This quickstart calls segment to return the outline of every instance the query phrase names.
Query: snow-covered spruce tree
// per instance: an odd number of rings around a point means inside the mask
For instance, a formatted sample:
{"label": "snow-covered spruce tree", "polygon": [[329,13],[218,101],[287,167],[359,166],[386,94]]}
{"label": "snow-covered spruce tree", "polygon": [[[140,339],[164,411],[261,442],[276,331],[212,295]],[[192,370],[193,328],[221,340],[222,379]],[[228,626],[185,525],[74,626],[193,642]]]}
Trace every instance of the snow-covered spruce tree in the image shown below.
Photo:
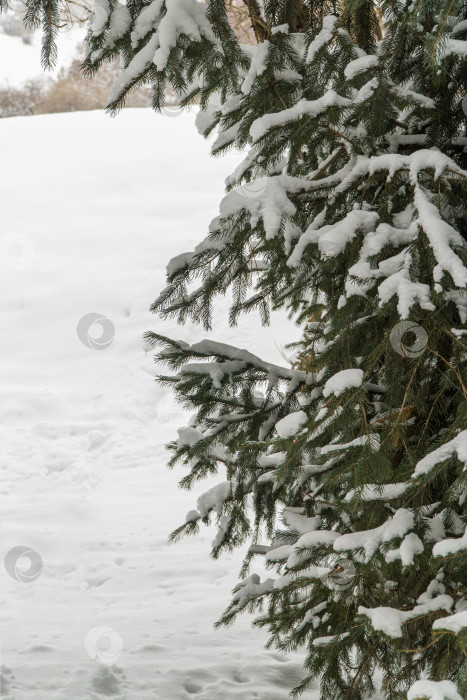
{"label": "snow-covered spruce tree", "polygon": [[[459,0],[391,0],[373,1],[245,0],[258,45],[242,46],[229,25],[224,0],[96,1],[85,68],[92,74],[104,62],[120,54],[124,67],[111,93],[110,109],[117,112],[129,91],[149,81],[154,87],[154,107],[161,110],[168,85],[187,103],[199,100],[198,128],[205,137],[216,129],[215,155],[232,146],[250,150],[227,183],[229,191],[205,238],[196,249],[169,262],[168,285],[152,307],[163,317],[191,318],[209,328],[214,297],[232,291],[231,323],[243,312],[256,312],[267,323],[270,308],[285,308],[306,328],[294,368],[275,366],[244,350],[208,340],[191,345],[149,333],[148,340],[163,347],[156,358],[176,373],[161,378],[195,416],[172,445],[172,465],[180,461],[189,469],[181,484],[188,488],[207,475],[223,473],[221,484],[202,495],[174,536],[197,532],[200,522],[219,522],[212,555],[249,542],[241,580],[220,623],[228,623],[244,608],[257,613],[256,623],[269,629],[272,643],[285,650],[306,647],[307,659],[302,691],[312,678],[320,677],[322,700],[359,700],[378,686],[383,698],[467,698],[466,644],[467,640],[467,403],[466,399],[467,233],[466,115],[461,106],[467,90],[467,4]],[[253,557],[264,557],[272,575],[264,580],[249,571]]]}

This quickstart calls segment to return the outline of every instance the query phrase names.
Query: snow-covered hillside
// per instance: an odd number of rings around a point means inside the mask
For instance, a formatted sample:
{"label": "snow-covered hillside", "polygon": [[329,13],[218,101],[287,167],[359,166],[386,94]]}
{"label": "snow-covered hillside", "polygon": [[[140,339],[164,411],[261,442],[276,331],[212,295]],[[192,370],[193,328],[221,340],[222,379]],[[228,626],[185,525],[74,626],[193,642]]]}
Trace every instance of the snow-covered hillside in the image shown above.
{"label": "snow-covered hillside", "polygon": [[60,33],[57,39],[58,51],[58,56],[56,68],[52,73],[43,71],[40,64],[41,42],[41,32],[39,31],[31,35],[31,44],[25,44],[20,37],[7,35],[0,31],[0,89],[6,85],[17,87],[30,79],[44,78],[48,76],[55,76],[60,69],[69,65],[73,59],[79,55],[79,47],[84,35],[84,28],[78,28],[69,31]]}
{"label": "snow-covered hillside", "polygon": [[[184,519],[205,484],[190,494],[176,488],[182,471],[167,471],[164,445],[186,420],[167,392],[152,381],[157,370],[141,336],[150,327],[189,341],[204,337],[201,328],[159,322],[147,309],[164,283],[164,271],[168,258],[190,249],[204,234],[222,195],[222,179],[234,168],[239,156],[214,161],[193,126],[193,114],[165,118],[146,110],[127,110],[114,119],[97,112],[8,119],[0,121],[2,229],[0,241],[1,356],[2,532],[3,696],[7,700],[186,700],[254,700],[284,700],[301,673],[299,656],[287,657],[262,648],[267,635],[251,627],[247,616],[231,628],[214,631],[213,624],[227,603],[241,561],[238,553],[215,562],[208,557],[212,532],[169,546],[166,535]],[[257,317],[248,318],[236,329],[229,329],[221,307],[212,337],[252,349],[267,359],[284,363],[275,346],[299,335],[282,316],[275,316],[271,327],[259,333]],[[29,558],[21,555],[20,546],[33,548]],[[104,326],[94,323],[90,313],[104,319]],[[313,688],[303,698],[317,698]]]}

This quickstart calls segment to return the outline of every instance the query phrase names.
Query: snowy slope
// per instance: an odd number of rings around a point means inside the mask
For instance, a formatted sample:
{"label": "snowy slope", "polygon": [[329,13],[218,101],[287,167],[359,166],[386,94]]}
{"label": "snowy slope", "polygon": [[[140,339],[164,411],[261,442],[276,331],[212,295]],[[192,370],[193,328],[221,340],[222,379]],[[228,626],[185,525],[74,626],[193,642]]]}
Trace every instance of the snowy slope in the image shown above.
{"label": "snowy slope", "polygon": [[[2,526],[2,629],[3,697],[9,700],[188,700],[283,700],[301,675],[300,659],[264,650],[265,633],[251,628],[246,616],[231,628],[215,631],[212,625],[228,602],[229,590],[235,585],[240,557],[236,554],[214,562],[207,557],[213,532],[169,546],[166,535],[185,518],[204,485],[187,494],[176,489],[182,471],[167,471],[164,445],[186,419],[167,393],[152,380],[157,370],[141,336],[150,327],[190,341],[204,337],[201,328],[162,323],[147,310],[164,283],[164,266],[171,256],[190,249],[205,233],[222,194],[222,180],[239,160],[234,154],[224,160],[209,159],[207,146],[194,130],[192,115],[166,118],[145,110],[127,110],[115,119],[95,112],[9,119],[0,121],[2,229],[0,237],[1,360]],[[246,319],[238,329],[228,329],[221,307],[212,337],[252,349],[269,359],[283,363],[274,343],[288,342],[297,333],[282,316],[276,316],[272,327],[259,334],[257,318]],[[100,326],[78,338],[77,326],[81,318],[93,313],[106,317],[107,345],[94,349]],[[38,554],[37,568],[27,572],[31,561],[13,548],[24,545]],[[303,698],[316,699],[316,690],[310,690]]]}
{"label": "snowy slope", "polygon": [[85,31],[82,27],[65,32],[61,32],[57,38],[58,56],[56,68],[52,73],[43,71],[40,63],[41,41],[41,31],[36,31],[32,37],[31,44],[25,44],[20,37],[6,35],[0,31],[0,88],[6,85],[17,87],[27,80],[54,76],[60,68],[68,66],[79,53],[79,45],[82,41]]}

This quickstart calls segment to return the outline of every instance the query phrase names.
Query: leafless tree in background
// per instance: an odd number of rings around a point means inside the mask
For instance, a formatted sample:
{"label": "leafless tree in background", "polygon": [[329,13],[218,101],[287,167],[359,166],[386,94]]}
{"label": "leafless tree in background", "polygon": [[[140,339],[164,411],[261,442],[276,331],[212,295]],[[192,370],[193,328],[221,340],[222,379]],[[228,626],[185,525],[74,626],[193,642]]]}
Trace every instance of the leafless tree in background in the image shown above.
{"label": "leafless tree in background", "polygon": [[[119,71],[118,60],[103,67],[92,80],[85,79],[79,71],[84,49],[77,46],[77,58],[67,67],[50,76],[27,81],[21,86],[0,85],[0,118],[15,116],[97,109],[102,109],[106,107],[111,86]],[[256,0],[227,0],[228,11],[233,28],[242,43],[252,44],[264,37],[264,29],[258,21],[259,9]],[[34,32],[24,26],[25,3],[21,0],[10,0],[8,9],[0,15],[0,33],[18,37],[27,45],[32,42]],[[62,0],[62,31],[87,23],[92,10],[93,0]],[[146,107],[151,105],[151,90],[148,86],[130,95],[126,103],[126,107]]]}
{"label": "leafless tree in background", "polygon": [[[226,0],[232,26],[239,37],[242,43],[255,43],[255,35],[252,28],[251,13],[255,13],[257,6],[256,0]],[[22,24],[25,12],[25,3],[21,0],[10,0],[7,10],[0,17],[0,30],[7,34],[22,37],[32,33]],[[93,0],[63,0],[61,9],[62,17],[62,29],[86,23],[92,11],[93,5]]]}

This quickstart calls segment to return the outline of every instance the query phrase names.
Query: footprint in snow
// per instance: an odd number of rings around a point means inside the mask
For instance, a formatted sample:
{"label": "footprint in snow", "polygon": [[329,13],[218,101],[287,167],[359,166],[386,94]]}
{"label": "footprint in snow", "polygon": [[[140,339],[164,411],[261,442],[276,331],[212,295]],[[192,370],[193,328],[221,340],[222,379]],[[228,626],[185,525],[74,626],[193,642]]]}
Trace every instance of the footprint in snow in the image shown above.
{"label": "footprint in snow", "polygon": [[15,677],[13,671],[8,667],[2,664],[0,674],[0,697],[6,700],[14,700],[15,697],[14,692],[16,686],[14,680],[15,682]]}
{"label": "footprint in snow", "polygon": [[109,580],[111,579],[111,576],[108,576],[104,577],[97,577],[89,578],[85,579],[88,586],[88,588],[95,587],[99,587],[101,586]]}
{"label": "footprint in snow", "polygon": [[100,700],[104,698],[110,697],[114,700],[126,700],[121,683],[121,679],[125,677],[121,668],[114,666],[110,667],[106,666],[99,666],[92,678],[91,683],[90,700]]}
{"label": "footprint in snow", "polygon": [[248,683],[251,679],[246,675],[240,671],[236,671],[233,675],[233,680],[238,683]]}
{"label": "footprint in snow", "polygon": [[203,688],[202,686],[197,683],[191,681],[187,681],[184,685],[185,690],[190,694],[195,694],[200,692]]}
{"label": "footprint in snow", "polygon": [[155,653],[163,651],[165,651],[165,648],[159,645],[155,644],[148,644],[141,647],[140,651],[144,653]]}
{"label": "footprint in snow", "polygon": [[101,446],[106,441],[107,437],[105,434],[100,431],[96,430],[91,430],[87,435],[87,450],[91,451]]}

